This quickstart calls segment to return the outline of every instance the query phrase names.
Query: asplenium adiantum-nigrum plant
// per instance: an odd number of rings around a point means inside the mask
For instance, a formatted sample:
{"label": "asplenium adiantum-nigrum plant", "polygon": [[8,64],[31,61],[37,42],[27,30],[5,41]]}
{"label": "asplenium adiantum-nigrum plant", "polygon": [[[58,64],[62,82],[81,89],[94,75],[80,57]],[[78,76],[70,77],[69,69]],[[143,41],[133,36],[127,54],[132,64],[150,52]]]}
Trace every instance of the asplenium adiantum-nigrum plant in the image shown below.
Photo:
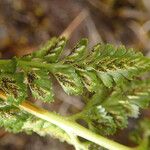
{"label": "asplenium adiantum-nigrum plant", "polygon": [[[139,123],[129,137],[138,144],[136,147],[131,148],[116,142],[108,138],[109,135],[113,135],[119,130],[127,127],[129,117],[137,118],[139,114],[139,110],[147,108],[149,106],[150,96],[150,80],[147,76],[141,77],[141,75],[150,71],[150,58],[143,56],[144,55],[131,49],[127,49],[123,46],[116,47],[109,44],[96,44],[91,50],[87,49],[88,39],[82,39],[74,46],[69,55],[62,58],[61,54],[65,49],[66,40],[63,36],[59,38],[52,38],[36,51],[22,57],[15,57],[7,60],[1,59],[0,62],[0,126],[5,128],[6,131],[17,133],[22,132],[30,133],[34,132],[42,136],[49,135],[62,141],[65,141],[74,146],[76,150],[96,150],[100,149],[121,150],[146,150],[150,149],[150,121],[146,118]],[[58,113],[45,110],[36,106],[28,100],[29,92],[36,99],[41,100],[45,103],[52,103],[54,100],[52,81],[55,77],[65,92],[69,95],[80,95],[85,105],[83,109],[78,113],[67,116],[62,116]],[[85,123],[83,124],[78,122],[78,120]]]}

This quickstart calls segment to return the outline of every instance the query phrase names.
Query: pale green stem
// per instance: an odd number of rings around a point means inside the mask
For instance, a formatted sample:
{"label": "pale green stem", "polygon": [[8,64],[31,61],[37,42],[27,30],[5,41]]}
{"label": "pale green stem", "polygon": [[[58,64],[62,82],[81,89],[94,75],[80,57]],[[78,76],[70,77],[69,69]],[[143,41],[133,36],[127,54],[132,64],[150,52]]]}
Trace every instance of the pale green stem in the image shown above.
{"label": "pale green stem", "polygon": [[[37,117],[47,121],[53,124],[54,124],[64,130],[68,132],[69,134],[69,132],[81,137],[87,140],[97,144],[101,146],[110,150],[137,150],[137,148],[130,148],[128,147],[111,140],[106,138],[91,131],[75,122],[71,121],[70,121],[64,117],[54,113],[38,107],[27,101],[25,101],[17,107]],[[7,99],[6,95],[2,92],[0,90],[0,98],[7,100]]]}
{"label": "pale green stem", "polygon": [[70,132],[76,135],[88,140],[97,144],[110,150],[133,150],[133,148],[129,148],[129,147],[123,145],[99,135],[92,132],[77,123],[70,121],[59,115],[51,112],[49,112],[43,109],[37,107],[30,103],[26,101],[27,102],[23,102],[19,107],[24,110],[42,119],[50,122],[58,126],[64,130],[68,132]]}
{"label": "pale green stem", "polygon": [[89,144],[91,143],[86,143],[80,142],[78,138],[75,134],[69,133],[68,132],[69,137],[70,135],[71,141],[74,145],[76,150],[88,150]]}
{"label": "pale green stem", "polygon": [[33,68],[40,68],[50,70],[48,71],[53,72],[57,71],[58,68],[64,68],[68,67],[68,65],[64,65],[63,63],[63,65],[58,63],[50,63],[52,64],[46,63],[40,63],[36,61],[28,61],[30,62],[27,61],[17,60],[18,66],[21,67],[25,66],[28,67],[26,66]]}

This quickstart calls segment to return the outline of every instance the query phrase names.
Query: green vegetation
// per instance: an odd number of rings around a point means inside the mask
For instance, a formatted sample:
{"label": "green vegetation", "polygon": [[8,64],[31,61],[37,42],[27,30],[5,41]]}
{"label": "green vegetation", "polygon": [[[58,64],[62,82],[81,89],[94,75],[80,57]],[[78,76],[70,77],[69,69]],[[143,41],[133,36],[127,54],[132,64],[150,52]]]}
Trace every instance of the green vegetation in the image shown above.
{"label": "green vegetation", "polygon": [[[150,99],[150,79],[147,77],[141,77],[144,73],[148,73],[150,69],[150,58],[143,56],[144,55],[131,49],[127,49],[123,46],[116,47],[109,44],[98,44],[90,50],[87,49],[88,39],[81,39],[74,47],[69,55],[62,58],[61,55],[64,49],[67,40],[63,37],[61,38],[53,38],[42,46],[40,49],[28,55],[18,58],[15,57],[10,60],[0,60],[0,99],[0,126],[5,128],[7,131],[16,133],[21,132],[25,132],[29,134],[35,132],[41,136],[50,135],[55,138],[65,141],[74,146],[76,150],[95,150],[103,147],[112,150],[145,150],[150,148],[149,142],[150,132],[150,122],[147,118],[140,122],[135,131],[131,133],[131,139],[137,142],[138,146],[134,148],[132,148],[122,145],[107,138],[108,135],[113,135],[119,130],[127,127],[129,118],[137,118],[140,113],[138,110],[148,108]],[[65,92],[69,95],[80,95],[85,105],[83,109],[78,113],[67,116],[62,116],[54,112],[49,112],[41,108],[37,107],[28,101],[29,93],[36,99],[51,103],[54,102],[54,95],[52,81],[55,77]],[[79,123],[79,119],[83,123]]]}

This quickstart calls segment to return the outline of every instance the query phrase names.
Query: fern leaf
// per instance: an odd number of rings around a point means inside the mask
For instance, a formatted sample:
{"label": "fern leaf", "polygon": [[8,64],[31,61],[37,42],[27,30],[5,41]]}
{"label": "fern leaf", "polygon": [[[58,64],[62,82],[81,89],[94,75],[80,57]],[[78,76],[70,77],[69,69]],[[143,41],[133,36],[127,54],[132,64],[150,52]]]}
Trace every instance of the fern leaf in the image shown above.
{"label": "fern leaf", "polygon": [[48,62],[52,62],[50,63],[57,62],[64,47],[66,42],[66,40],[63,36],[62,38],[53,38],[47,42],[42,46],[41,47],[40,49],[32,54],[32,58],[42,58],[43,60],[43,58]]}
{"label": "fern leaf", "polygon": [[27,87],[25,83],[24,82],[25,78],[23,73],[16,73],[15,75],[7,74],[1,74],[0,77],[0,89],[5,92],[6,96],[7,94],[7,99],[9,103],[13,104],[17,104],[17,105],[21,103],[27,96]]}
{"label": "fern leaf", "polygon": [[[59,59],[66,42],[66,39],[62,37],[63,38],[53,38],[45,44],[37,51],[34,52],[30,55],[20,58],[19,59],[15,58],[11,61],[4,61],[8,63],[1,62],[8,65],[12,64],[12,70],[4,70],[2,66],[1,72],[11,73],[10,72],[16,73],[19,72],[23,72],[29,75],[25,78],[29,79],[34,73],[34,77],[32,82],[26,82],[26,83],[22,80],[24,86],[29,87],[32,93],[35,98],[39,98],[45,101],[51,101],[53,98],[53,93],[52,86],[49,74],[53,74],[56,78],[66,93],[72,95],[81,95],[84,90],[88,90],[90,93],[97,92],[101,85],[111,88],[115,85],[121,85],[128,80],[132,80],[133,78],[138,76],[148,70],[149,70],[150,62],[149,58],[144,57],[141,53],[133,51],[132,49],[126,49],[123,45],[117,48],[112,45],[108,44],[97,44],[88,54],[87,45],[87,39],[82,39],[73,49],[71,53],[62,60]],[[36,66],[25,65],[27,61],[27,63],[33,62]],[[19,61],[24,61],[23,66],[18,66]],[[54,66],[49,69],[45,67],[49,65]],[[42,64],[43,69],[38,67],[38,64]],[[41,74],[42,71],[45,74]],[[41,69],[41,71],[37,71]]]}
{"label": "fern leaf", "polygon": [[51,62],[52,63],[57,62],[64,47],[66,43],[66,39],[62,37],[63,38],[59,38],[53,47],[50,49],[49,50],[47,53],[47,56],[46,54],[45,59],[47,62]]}
{"label": "fern leaf", "polygon": [[0,64],[0,74],[5,73],[14,73],[16,70],[16,62],[17,64],[15,57],[14,59],[7,61],[8,60],[4,61],[6,60],[1,60],[2,62]]}
{"label": "fern leaf", "polygon": [[146,108],[149,106],[150,100],[150,88],[149,79],[143,81],[142,80],[138,80],[130,82],[128,82],[121,87],[115,87],[111,89],[108,89],[102,86],[99,90],[102,92],[96,92],[89,100],[85,107],[85,108],[79,117],[79,119],[84,119],[82,120],[86,121],[89,126],[90,129],[101,134],[105,135],[114,134],[117,130],[118,129],[122,129],[126,127],[127,127],[128,122],[128,118],[131,117],[137,118],[139,114],[139,109],[142,108]]}
{"label": "fern leaf", "polygon": [[79,41],[75,47],[73,49],[69,55],[69,57],[68,55],[65,59],[65,63],[72,63],[77,61],[81,61],[82,59],[86,57],[86,51],[88,42],[87,39],[81,39],[81,41]]}
{"label": "fern leaf", "polygon": [[92,63],[87,65],[91,66],[89,67],[92,68],[97,72],[99,78],[101,79],[105,86],[110,87],[111,87],[115,84],[112,83],[115,82],[117,84],[122,82],[119,81],[123,81],[125,79],[133,79],[131,78],[138,75],[142,72],[149,66],[149,60],[144,57],[141,53],[136,53],[130,50],[126,50],[124,47],[120,47],[116,49],[115,47],[109,45],[105,45],[100,47],[102,48],[99,50],[100,56],[96,58],[96,60]]}
{"label": "fern leaf", "polygon": [[39,99],[45,102],[50,102],[54,99],[53,98],[52,83],[50,78],[48,74],[49,73],[43,70],[41,71],[38,70],[34,71],[28,72],[27,77],[27,81],[32,94],[34,98]]}
{"label": "fern leaf", "polygon": [[[99,86],[100,83],[105,85],[107,87],[113,87],[116,83],[116,85],[120,85],[122,84],[127,80],[131,80],[135,77],[148,70],[150,63],[149,59],[143,56],[141,53],[133,51],[132,49],[127,49],[123,46],[121,46],[117,48],[110,44],[97,44],[97,45],[93,47],[93,48],[88,55],[87,48],[87,39],[83,39],[79,42],[77,44],[73,49],[72,52],[61,61],[59,63],[58,59],[63,48],[64,48],[65,40],[64,38],[59,38],[57,39],[55,38],[50,41],[50,44],[46,44],[46,46],[45,46],[38,51],[33,53],[34,58],[35,57],[39,57],[43,59],[43,61],[48,61],[48,56],[49,58],[49,62],[57,62],[62,65],[62,66],[67,64],[70,69],[70,70],[74,70],[74,77],[76,76],[77,79],[82,81],[82,84],[87,88],[89,92],[95,92]],[[62,73],[57,71],[56,77],[59,82],[61,83],[62,87],[67,93],[72,94],[78,94],[83,93],[78,91],[77,85],[74,85],[74,91],[76,90],[79,92],[73,92],[73,89],[68,90],[70,89],[68,87],[73,88],[73,85],[66,84],[68,82],[64,81],[64,84],[59,80],[62,78],[66,79],[63,77]],[[79,86],[81,86],[80,82],[75,82],[79,83]],[[51,59],[55,59],[57,61],[55,61]],[[67,85],[67,88],[63,85]],[[60,69],[57,70],[62,70],[60,66]],[[53,56],[57,56],[58,57],[53,57]]]}
{"label": "fern leaf", "polygon": [[87,149],[87,143],[83,143],[77,139],[76,135],[72,137],[62,129],[52,124],[28,114],[18,109],[17,107],[28,95],[28,89],[30,89],[33,97],[37,99],[40,99],[45,102],[49,102],[53,101],[52,77],[55,77],[67,94],[72,95],[80,95],[87,98],[85,108],[79,113],[75,119],[79,119],[84,120],[89,129],[97,133],[104,135],[114,134],[118,129],[122,129],[127,126],[129,117],[138,117],[140,108],[144,108],[148,107],[150,99],[150,80],[145,78],[145,82],[139,78],[135,81],[131,81],[141,74],[150,70],[150,59],[143,56],[140,52],[136,52],[131,49],[126,49],[124,46],[116,47],[110,44],[98,44],[92,48],[92,50],[88,53],[87,44],[87,39],[83,39],[76,44],[69,55],[60,60],[62,52],[66,43],[66,39],[62,37],[63,38],[53,38],[45,44],[38,50],[29,55],[19,58],[14,58],[11,60],[0,60],[0,89],[7,95],[7,102],[0,102],[0,126],[5,128],[6,130],[14,132],[25,132],[29,133],[33,131],[41,135],[45,135],[49,134],[64,141],[74,144],[75,140],[77,149]]}
{"label": "fern leaf", "polygon": [[54,138],[61,139],[59,140],[63,142],[65,141],[71,144],[71,140],[67,133],[58,127],[48,122],[41,119],[35,117],[23,111],[20,111],[17,107],[10,105],[9,106],[6,102],[5,105],[3,101],[4,100],[0,101],[1,106],[0,109],[0,127],[4,127],[6,131],[16,133],[22,132],[26,132],[26,133],[30,134],[33,132],[34,132],[42,136],[49,135],[53,137]]}
{"label": "fern leaf", "polygon": [[99,86],[100,82],[99,84],[98,79],[94,72],[90,71],[87,71],[83,70],[78,72],[84,85],[88,90],[88,91],[92,92],[96,91]]}
{"label": "fern leaf", "polygon": [[78,75],[73,68],[61,68],[57,70],[54,74],[56,78],[66,93],[69,94],[74,95],[72,94],[77,95],[82,94],[83,90],[83,86],[81,81]]}
{"label": "fern leaf", "polygon": [[6,104],[4,105],[3,103],[5,102],[1,101],[0,100],[1,105],[0,110],[0,126],[5,128],[5,130],[10,132],[17,133],[22,131],[22,127],[24,123],[27,119],[29,117],[28,114],[25,113],[21,111],[17,108],[14,106]]}
{"label": "fern leaf", "polygon": [[52,38],[42,45],[41,46],[38,50],[32,53],[32,58],[43,58],[48,52],[55,44],[57,40],[57,38],[53,37],[55,38]]}

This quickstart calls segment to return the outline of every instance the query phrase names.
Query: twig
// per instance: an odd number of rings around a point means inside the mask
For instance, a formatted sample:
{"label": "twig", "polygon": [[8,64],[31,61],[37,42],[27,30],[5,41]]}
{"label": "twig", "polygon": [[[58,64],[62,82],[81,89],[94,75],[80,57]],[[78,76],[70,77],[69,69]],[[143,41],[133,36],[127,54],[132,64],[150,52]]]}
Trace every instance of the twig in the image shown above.
{"label": "twig", "polygon": [[85,10],[82,10],[79,14],[69,25],[63,32],[60,36],[60,37],[63,36],[64,36],[68,39],[70,36],[74,31],[81,23],[88,15],[88,14],[87,10],[83,9]]}

